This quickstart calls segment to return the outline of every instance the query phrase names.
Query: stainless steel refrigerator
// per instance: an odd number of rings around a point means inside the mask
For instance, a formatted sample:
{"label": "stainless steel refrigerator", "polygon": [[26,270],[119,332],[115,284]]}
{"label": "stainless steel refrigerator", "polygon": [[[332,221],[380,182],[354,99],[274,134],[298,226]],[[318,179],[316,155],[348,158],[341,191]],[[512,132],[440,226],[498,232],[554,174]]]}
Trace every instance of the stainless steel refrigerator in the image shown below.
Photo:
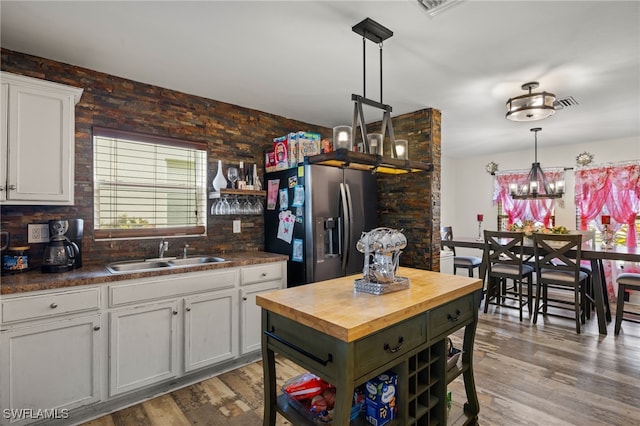
{"label": "stainless steel refrigerator", "polygon": [[370,172],[318,165],[305,165],[294,168],[265,174],[265,185],[268,192],[264,223],[265,251],[288,255],[288,287],[295,286],[363,272],[364,256],[355,247],[362,233],[377,227],[377,202],[376,179]]}

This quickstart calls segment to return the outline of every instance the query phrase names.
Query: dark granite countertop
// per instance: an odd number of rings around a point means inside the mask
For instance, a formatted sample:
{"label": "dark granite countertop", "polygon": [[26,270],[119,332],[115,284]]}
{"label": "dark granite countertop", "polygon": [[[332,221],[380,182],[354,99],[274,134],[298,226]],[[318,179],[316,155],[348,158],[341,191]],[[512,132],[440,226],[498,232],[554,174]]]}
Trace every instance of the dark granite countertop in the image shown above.
{"label": "dark granite countertop", "polygon": [[280,261],[284,261],[288,259],[286,255],[255,251],[248,251],[244,252],[230,252],[223,255],[225,262],[219,263],[202,264],[188,267],[164,268],[148,272],[138,272],[113,274],[108,271],[105,266],[84,266],[78,269],[61,273],[43,273],[38,269],[12,275],[2,275],[0,283],[0,294],[4,295],[34,291],[97,284],[105,284],[125,280],[183,273],[243,266]]}

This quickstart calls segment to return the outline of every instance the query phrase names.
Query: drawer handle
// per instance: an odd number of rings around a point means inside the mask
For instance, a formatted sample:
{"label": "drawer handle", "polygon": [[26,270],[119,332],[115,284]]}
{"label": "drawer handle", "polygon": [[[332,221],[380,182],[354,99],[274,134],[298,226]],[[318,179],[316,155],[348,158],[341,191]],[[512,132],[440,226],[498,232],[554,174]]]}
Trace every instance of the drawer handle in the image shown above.
{"label": "drawer handle", "polygon": [[54,302],[55,303],[51,303],[50,308],[54,309],[58,307],[58,304]]}
{"label": "drawer handle", "polygon": [[281,337],[275,334],[275,330],[273,327],[271,331],[264,330],[264,334],[291,348],[292,349],[313,360],[324,366],[333,361],[332,354],[329,353],[326,360],[323,360],[315,355],[287,341]]}
{"label": "drawer handle", "polygon": [[389,351],[390,353],[394,353],[398,351],[402,346],[404,342],[404,339],[401,335],[398,340],[398,345],[393,348],[392,349],[388,343],[385,343],[383,347],[385,351]]}
{"label": "drawer handle", "polygon": [[462,312],[458,309],[457,308],[455,316],[453,316],[450,314],[447,315],[447,319],[450,321],[455,322],[457,322],[460,317],[461,313]]}

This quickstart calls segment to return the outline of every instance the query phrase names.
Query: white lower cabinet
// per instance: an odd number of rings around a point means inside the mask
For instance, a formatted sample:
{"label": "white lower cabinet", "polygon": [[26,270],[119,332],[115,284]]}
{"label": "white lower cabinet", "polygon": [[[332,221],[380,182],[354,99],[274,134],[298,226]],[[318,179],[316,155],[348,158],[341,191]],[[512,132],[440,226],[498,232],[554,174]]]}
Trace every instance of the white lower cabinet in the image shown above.
{"label": "white lower cabinet", "polygon": [[186,372],[218,363],[236,357],[238,353],[238,298],[236,289],[229,289],[184,298],[184,368]]}
{"label": "white lower cabinet", "polygon": [[91,404],[95,405],[73,412],[94,416],[100,412],[103,402],[105,410],[112,410],[114,401],[119,398],[127,404],[138,402],[129,398],[142,398],[155,394],[154,385],[166,389],[197,377],[206,377],[259,353],[261,342],[261,310],[255,303],[256,294],[286,287],[286,261],[247,266],[226,268],[119,281],[101,286],[81,286],[72,289],[43,291],[29,294],[3,297],[0,302],[0,425],[22,425],[43,419],[33,417],[37,410],[55,410],[54,415],[65,415],[69,410]]}
{"label": "white lower cabinet", "polygon": [[168,302],[144,305],[121,309],[109,313],[110,340],[109,361],[110,381],[109,392],[111,396],[136,389],[174,377],[178,374],[178,364],[177,360],[178,348],[178,304],[176,300]]}
{"label": "white lower cabinet", "polygon": [[101,329],[100,322],[101,314],[72,317],[29,326],[20,326],[0,332],[0,405],[3,409],[0,424],[27,424],[37,419],[63,417],[68,414],[68,410],[92,403],[100,400],[101,354]]}
{"label": "white lower cabinet", "polygon": [[241,300],[241,317],[240,321],[241,347],[241,354],[246,354],[261,349],[261,309],[256,303],[256,295],[264,292],[271,291],[286,287],[286,262],[276,262],[243,267],[241,271],[241,286],[240,290]]}
{"label": "white lower cabinet", "polygon": [[249,285],[240,290],[241,294],[241,353],[246,354],[261,349],[261,335],[262,331],[261,324],[261,308],[256,305],[256,295],[265,292],[275,290],[282,288],[282,283],[278,280],[264,283]]}

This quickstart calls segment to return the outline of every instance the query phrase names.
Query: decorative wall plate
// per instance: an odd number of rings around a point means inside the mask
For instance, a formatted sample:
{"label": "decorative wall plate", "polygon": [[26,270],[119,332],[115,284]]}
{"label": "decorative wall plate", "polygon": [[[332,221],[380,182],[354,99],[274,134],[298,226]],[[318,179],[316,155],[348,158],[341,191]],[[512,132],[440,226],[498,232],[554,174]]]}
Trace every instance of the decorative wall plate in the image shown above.
{"label": "decorative wall plate", "polygon": [[590,153],[585,151],[585,152],[579,154],[576,158],[576,162],[578,165],[585,166],[593,162],[594,155]]}

